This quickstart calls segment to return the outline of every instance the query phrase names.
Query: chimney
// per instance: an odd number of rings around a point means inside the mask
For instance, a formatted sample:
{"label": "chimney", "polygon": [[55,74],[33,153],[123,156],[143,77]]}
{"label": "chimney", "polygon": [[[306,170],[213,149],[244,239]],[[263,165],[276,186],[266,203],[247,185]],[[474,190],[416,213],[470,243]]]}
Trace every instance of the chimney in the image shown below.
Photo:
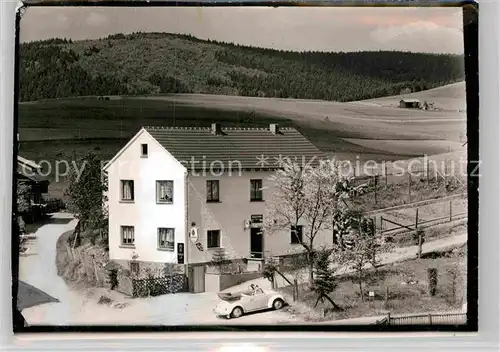
{"label": "chimney", "polygon": [[271,133],[275,134],[275,135],[280,133],[279,129],[279,125],[277,124],[270,124],[270,129]]}
{"label": "chimney", "polygon": [[212,134],[217,135],[221,134],[222,132],[221,128],[221,124],[219,123],[212,123],[211,126],[211,130]]}

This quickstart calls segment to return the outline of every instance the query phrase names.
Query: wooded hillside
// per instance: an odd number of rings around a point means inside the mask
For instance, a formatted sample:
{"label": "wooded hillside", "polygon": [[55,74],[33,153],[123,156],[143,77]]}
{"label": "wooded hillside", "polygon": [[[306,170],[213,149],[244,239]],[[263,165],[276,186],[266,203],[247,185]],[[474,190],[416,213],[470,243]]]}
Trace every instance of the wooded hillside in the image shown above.
{"label": "wooded hillside", "polygon": [[119,34],[96,40],[76,41],[56,39],[21,44],[20,50],[21,57],[20,74],[20,98],[23,102],[52,98],[91,95],[144,95],[168,93],[203,93],[286,98],[317,99],[336,101],[351,101],[398,94],[404,89],[418,91],[464,80],[463,56],[443,54],[422,54],[388,51],[345,53],[305,52],[281,51],[200,40],[191,36],[161,33],[136,33],[128,35]]}

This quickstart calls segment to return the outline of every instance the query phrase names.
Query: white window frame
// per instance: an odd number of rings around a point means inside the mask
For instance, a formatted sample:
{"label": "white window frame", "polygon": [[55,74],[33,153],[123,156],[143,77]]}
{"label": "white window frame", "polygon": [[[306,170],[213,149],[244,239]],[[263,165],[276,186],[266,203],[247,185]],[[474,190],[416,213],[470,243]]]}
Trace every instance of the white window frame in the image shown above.
{"label": "white window frame", "polygon": [[[156,183],[156,200],[157,204],[173,204],[174,200],[174,181],[172,180],[157,180]],[[161,199],[160,196],[160,192],[162,183],[166,183],[167,186],[169,182],[170,184],[171,182],[171,189],[172,191],[171,200]]]}
{"label": "white window frame", "polygon": [[[130,247],[134,247],[135,245],[135,230],[134,226],[124,225],[123,224],[120,228],[120,242],[122,246]],[[131,231],[128,234],[127,231]],[[127,238],[127,242],[125,241]]]}
{"label": "white window frame", "polygon": [[[175,228],[171,228],[161,227],[163,228],[158,228],[157,233],[157,237],[158,241],[157,245],[159,250],[172,251],[172,253],[175,249]],[[170,232],[171,230],[172,240],[173,241],[168,241],[169,230]],[[161,243],[164,242],[164,244]]]}
{"label": "white window frame", "polygon": [[[134,202],[135,200],[135,184],[134,180],[126,179],[128,180],[120,180],[120,200],[123,202]],[[130,183],[131,187],[131,198],[124,198],[124,188],[126,183]]]}

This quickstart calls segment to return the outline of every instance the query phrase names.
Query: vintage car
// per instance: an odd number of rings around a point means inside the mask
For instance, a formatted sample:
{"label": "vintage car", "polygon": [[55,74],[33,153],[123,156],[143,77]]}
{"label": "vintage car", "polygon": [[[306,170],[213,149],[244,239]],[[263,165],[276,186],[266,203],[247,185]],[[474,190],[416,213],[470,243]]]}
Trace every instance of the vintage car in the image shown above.
{"label": "vintage car", "polygon": [[257,286],[251,285],[248,290],[234,293],[217,293],[221,301],[214,310],[214,313],[218,316],[222,316],[228,318],[238,318],[247,313],[252,312],[269,309],[279,310],[284,306],[286,302],[282,295],[273,291],[265,291]]}

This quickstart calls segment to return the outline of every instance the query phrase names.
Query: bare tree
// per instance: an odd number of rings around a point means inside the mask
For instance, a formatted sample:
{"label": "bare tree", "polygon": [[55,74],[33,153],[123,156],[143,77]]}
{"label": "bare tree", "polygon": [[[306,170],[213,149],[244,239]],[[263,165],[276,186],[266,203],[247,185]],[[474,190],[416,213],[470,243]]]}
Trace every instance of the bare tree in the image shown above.
{"label": "bare tree", "polygon": [[[264,230],[271,234],[279,232],[283,234],[296,236],[297,243],[301,245],[306,253],[309,272],[309,281],[311,285],[314,280],[315,240],[321,232],[332,229],[334,215],[341,210],[340,203],[357,191],[356,187],[352,187],[346,178],[342,176],[340,164],[334,160],[322,162],[314,167],[307,165],[302,165],[288,160],[283,163],[283,168],[277,171],[270,179],[273,184],[273,191],[266,203],[266,212]],[[292,231],[301,225],[303,229],[301,236],[298,231]]]}

